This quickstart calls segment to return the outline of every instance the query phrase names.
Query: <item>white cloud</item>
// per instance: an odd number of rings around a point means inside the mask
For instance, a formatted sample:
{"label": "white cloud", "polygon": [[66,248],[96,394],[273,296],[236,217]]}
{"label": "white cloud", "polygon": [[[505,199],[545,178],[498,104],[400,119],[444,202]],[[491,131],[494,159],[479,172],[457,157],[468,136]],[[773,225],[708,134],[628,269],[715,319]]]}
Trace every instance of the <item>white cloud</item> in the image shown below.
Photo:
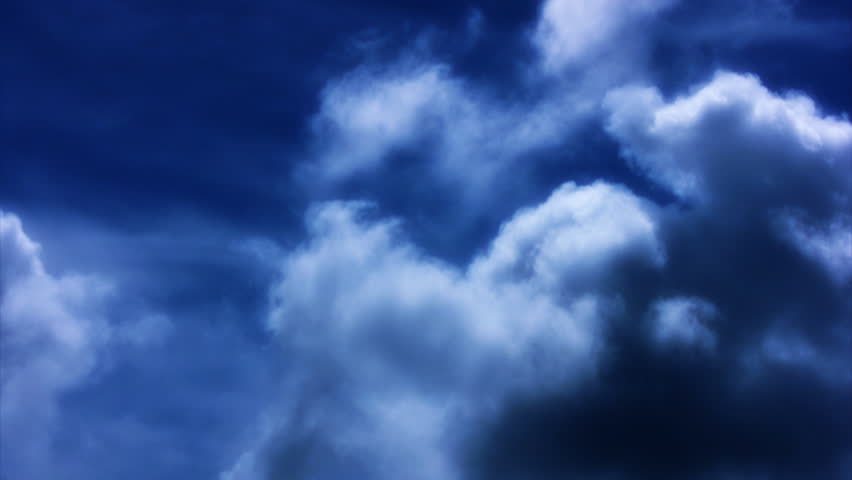
{"label": "white cloud", "polygon": [[641,169],[682,196],[708,201],[723,201],[733,195],[762,195],[766,200],[786,189],[791,195],[806,187],[823,188],[849,185],[852,168],[852,126],[845,120],[821,115],[811,99],[801,94],[775,95],[764,87],[755,76],[722,72],[687,96],[666,102],[655,88],[625,87],[608,93],[605,103],[610,113],[608,129],[622,144],[625,150]]}
{"label": "white cloud", "polygon": [[98,277],[71,275],[55,277],[46,272],[39,257],[39,247],[24,232],[18,217],[0,211],[0,242],[2,258],[2,301],[0,305],[1,349],[3,360],[0,402],[0,450],[4,460],[0,472],[21,478],[45,478],[51,466],[50,442],[58,413],[58,396],[83,381],[95,366],[98,350],[109,334],[102,312],[103,300],[110,294],[111,286]]}
{"label": "white cloud", "polygon": [[548,0],[543,5],[541,15],[532,37],[533,43],[541,52],[543,65],[546,71],[555,72],[565,67],[601,54],[602,49],[612,50],[625,47],[619,37],[625,29],[653,15],[673,3],[673,0],[641,0],[626,2],[615,0],[586,1],[580,0]]}
{"label": "white cloud", "polygon": [[[642,0],[637,2],[552,0],[545,3],[536,27],[528,38],[541,58],[522,59],[524,76],[520,91],[499,92],[459,75],[446,64],[431,58],[420,41],[395,61],[384,64],[365,64],[327,84],[321,94],[319,111],[311,119],[312,146],[298,176],[316,188],[334,184],[388,165],[396,152],[414,152],[428,159],[429,174],[444,182],[453,182],[464,198],[461,202],[485,209],[484,203],[498,176],[522,173],[531,167],[522,163],[526,156],[555,147],[575,135],[579,127],[599,113],[601,100],[610,88],[644,76],[648,42],[638,29],[643,23],[673,2],[669,0]],[[568,64],[582,64],[582,68],[563,70]]]}
{"label": "white cloud", "polygon": [[336,178],[376,167],[390,150],[403,145],[415,139],[430,110],[445,108],[448,98],[455,96],[455,86],[447,74],[446,67],[438,65],[412,66],[411,70],[393,71],[378,75],[366,68],[355,71],[326,87],[323,92],[320,111],[313,121],[313,129],[322,142],[321,162],[327,175]]}
{"label": "white cloud", "polygon": [[466,191],[482,189],[495,174],[525,153],[555,145],[563,138],[565,130],[584,107],[567,96],[556,95],[538,103],[517,103],[498,101],[452,73],[448,66],[419,59],[407,59],[383,68],[364,66],[329,84],[323,91],[320,110],[311,121],[315,142],[314,158],[303,170],[303,176],[313,182],[319,179],[337,181],[373,170],[384,164],[395,151],[408,148],[429,155],[431,172],[440,178],[464,182]]}
{"label": "white cloud", "polygon": [[[411,378],[417,386],[432,383],[437,388],[470,384],[483,376],[481,369],[494,358],[519,356],[546,332],[548,341],[564,348],[564,358],[551,358],[553,371],[557,371],[576,354],[585,355],[592,347],[592,337],[582,315],[572,316],[548,297],[522,283],[471,276],[452,267],[424,257],[400,239],[397,227],[393,222],[365,224],[357,220],[361,206],[350,204],[332,203],[312,212],[308,221],[314,243],[288,258],[283,282],[277,286],[273,297],[280,302],[270,318],[270,325],[290,346],[306,350],[322,349],[324,356],[339,356],[342,364],[353,358],[372,358],[370,368],[391,369],[381,375],[357,375],[385,382],[388,374]],[[589,309],[578,305],[577,312]]]}
{"label": "white cloud", "polygon": [[[286,258],[281,281],[274,287],[269,326],[280,340],[291,371],[276,429],[287,438],[277,448],[273,439],[245,454],[224,479],[254,478],[279,460],[293,469],[291,456],[303,458],[306,478],[328,478],[361,462],[373,478],[458,478],[453,446],[474,424],[495,411],[506,396],[523,392],[563,391],[593,369],[607,319],[621,311],[618,300],[591,286],[565,294],[553,282],[575,276],[578,284],[592,276],[590,270],[615,268],[620,255],[638,254],[655,265],[662,261],[649,207],[621,187],[597,184],[584,187],[564,185],[539,207],[522,212],[504,226],[489,252],[464,270],[428,258],[403,239],[398,222],[366,222],[364,204],[332,203],[311,210],[308,216],[310,242]],[[523,275],[506,274],[527,260],[537,265]],[[310,455],[287,442],[312,444]],[[593,275],[601,287],[606,281],[603,273]]]}
{"label": "white cloud", "polygon": [[656,237],[656,206],[633,195],[623,187],[598,182],[589,186],[579,187],[572,183],[565,184],[554,192],[544,204],[521,212],[503,226],[488,255],[478,260],[473,266],[475,273],[502,278],[515,276],[528,277],[552,291],[568,288],[581,291],[598,288],[612,273],[612,267],[619,258],[630,255],[640,258],[650,265],[659,266],[664,263],[665,255]]}

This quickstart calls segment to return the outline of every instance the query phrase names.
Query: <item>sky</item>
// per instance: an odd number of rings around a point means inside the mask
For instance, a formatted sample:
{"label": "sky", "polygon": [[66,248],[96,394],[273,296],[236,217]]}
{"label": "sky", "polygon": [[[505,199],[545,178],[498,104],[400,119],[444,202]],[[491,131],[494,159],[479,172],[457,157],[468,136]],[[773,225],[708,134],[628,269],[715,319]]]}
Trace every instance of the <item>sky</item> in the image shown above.
{"label": "sky", "polygon": [[13,0],[1,6],[0,167],[0,479],[433,480],[841,480],[852,478],[852,124],[852,6],[843,0],[430,1],[201,1]]}

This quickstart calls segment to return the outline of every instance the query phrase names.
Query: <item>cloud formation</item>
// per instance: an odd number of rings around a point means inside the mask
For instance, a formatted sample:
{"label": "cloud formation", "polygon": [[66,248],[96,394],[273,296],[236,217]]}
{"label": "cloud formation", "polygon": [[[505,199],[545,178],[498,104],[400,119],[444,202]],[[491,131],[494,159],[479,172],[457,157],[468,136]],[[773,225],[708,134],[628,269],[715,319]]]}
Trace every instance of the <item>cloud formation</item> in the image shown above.
{"label": "cloud formation", "polygon": [[[666,103],[655,89],[628,87],[607,96],[608,127],[635,168],[674,191],[679,200],[659,214],[657,228],[666,253],[666,265],[652,276],[631,274],[622,291],[625,315],[606,344],[620,352],[602,360],[601,375],[580,391],[523,400],[512,405],[484,438],[476,465],[479,478],[782,478],[845,478],[852,455],[852,426],[839,407],[852,399],[852,377],[849,370],[852,329],[849,284],[837,275],[849,253],[843,239],[850,194],[849,121],[820,115],[811,100],[799,94],[782,96],[770,92],[752,76],[721,73],[708,83],[694,88],[689,94]],[[792,211],[819,226],[791,240],[790,231],[778,225]],[[806,244],[827,246],[801,250]]]}
{"label": "cloud formation", "polygon": [[538,21],[522,38],[533,56],[508,62],[508,86],[501,88],[465,76],[436,53],[438,41],[426,34],[419,38],[416,47],[404,49],[391,61],[368,61],[353,70],[327,82],[321,94],[319,108],[311,120],[312,145],[297,175],[310,191],[323,190],[354,180],[417,168],[418,178],[426,177],[435,185],[449,185],[462,210],[475,217],[488,211],[493,189],[505,189],[506,176],[523,176],[535,171],[538,156],[557,156],[567,143],[583,141],[579,135],[601,111],[601,101],[610,88],[647,78],[652,41],[640,29],[674,1],[643,1],[624,6],[617,2],[584,2],[569,0],[554,0],[543,3]]}
{"label": "cloud formation", "polygon": [[774,224],[780,234],[806,254],[822,261],[842,282],[849,276],[849,213],[852,209],[852,128],[848,120],[821,115],[811,99],[799,92],[779,96],[769,91],[753,76],[722,72],[687,96],[668,102],[653,88],[627,87],[610,92],[605,102],[609,110],[608,129],[621,143],[624,153],[638,169],[699,209],[731,221],[740,219]]}
{"label": "cloud formation", "polygon": [[788,200],[811,200],[820,189],[828,190],[822,195],[828,200],[835,191],[848,195],[852,127],[847,120],[820,115],[812,100],[803,94],[776,95],[766,89],[754,76],[722,72],[687,96],[666,103],[655,88],[627,87],[610,92],[605,102],[610,112],[608,129],[622,144],[627,154],[651,177],[671,188],[680,196],[705,202],[723,202],[748,196],[763,202],[778,201],[782,195]]}
{"label": "cloud formation", "polygon": [[[651,226],[649,206],[620,187],[601,184],[582,187],[567,183],[539,207],[522,212],[506,224],[490,249],[465,271],[429,258],[405,240],[396,222],[365,220],[366,205],[334,203],[319,207],[308,214],[309,243],[285,259],[281,282],[273,290],[274,307],[268,320],[294,373],[286,390],[294,396],[285,401],[282,438],[268,445],[267,464],[240,467],[225,478],[253,478],[249,473],[300,478],[335,478],[347,471],[357,471],[371,478],[461,478],[455,450],[474,427],[493,414],[505,397],[526,392],[562,391],[593,371],[607,317],[620,309],[617,297],[595,287],[607,283],[600,274],[566,294],[561,287],[573,283],[572,273],[582,268],[593,270],[596,264],[613,267],[639,256],[652,268],[662,261]],[[557,255],[563,260],[556,265],[548,261]]]}
{"label": "cloud formation", "polygon": [[[752,76],[722,72],[683,96],[667,102],[656,89],[628,86],[605,95],[606,127],[634,169],[673,193],[675,202],[660,206],[612,183],[564,184],[540,205],[518,211],[465,269],[446,264],[419,251],[403,234],[404,222],[373,220],[363,204],[330,203],[308,213],[308,243],[285,258],[281,280],[273,289],[269,323],[292,370],[283,401],[274,410],[268,435],[225,478],[337,478],[346,471],[372,478],[708,478],[844,478],[852,452],[852,423],[839,417],[842,405],[852,400],[852,378],[849,373],[852,307],[847,280],[852,126],[844,119],[824,116],[804,94],[775,95]],[[801,437],[820,431],[812,446],[800,447]]]}
{"label": "cloud formation", "polygon": [[8,55],[0,185],[0,207],[22,214],[0,213],[0,477],[28,480],[111,478],[331,479],[500,480],[848,480],[852,469],[852,236],[852,80],[852,11],[834,0],[614,1],[543,0],[539,2],[254,2],[238,5],[214,1],[136,9],[100,2],[81,12],[20,3],[7,30],[24,53]]}

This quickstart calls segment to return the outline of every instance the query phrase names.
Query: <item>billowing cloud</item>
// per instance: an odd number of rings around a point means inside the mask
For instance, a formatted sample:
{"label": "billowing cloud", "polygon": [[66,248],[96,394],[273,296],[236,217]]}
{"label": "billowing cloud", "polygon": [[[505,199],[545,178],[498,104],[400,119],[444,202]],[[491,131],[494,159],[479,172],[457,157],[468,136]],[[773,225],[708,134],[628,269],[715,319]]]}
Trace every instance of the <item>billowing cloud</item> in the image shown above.
{"label": "billowing cloud", "polygon": [[616,90],[607,96],[606,104],[610,111],[608,130],[621,141],[626,155],[638,169],[698,208],[731,221],[736,218],[775,224],[779,233],[808,255],[819,259],[841,279],[849,276],[849,237],[851,231],[848,216],[852,205],[852,125],[845,119],[821,115],[811,98],[799,93],[777,95],[769,91],[753,76],[722,72],[687,96],[666,102],[654,88],[630,87]]}
{"label": "billowing cloud", "polygon": [[[842,478],[852,449],[849,421],[836,419],[839,406],[852,399],[852,382],[843,367],[850,359],[850,304],[843,271],[848,231],[850,125],[844,120],[821,115],[813,102],[802,94],[775,95],[750,76],[724,73],[668,103],[656,89],[625,87],[606,95],[607,127],[636,171],[673,192],[676,201],[663,207],[612,183],[564,184],[538,206],[520,210],[502,226],[490,244],[463,269],[427,256],[403,236],[404,222],[377,220],[364,204],[330,203],[308,212],[308,242],[285,257],[281,280],[273,289],[269,326],[279,341],[290,370],[282,399],[265,420],[266,433],[225,478],[335,478],[348,471],[372,478],[710,478],[762,475],[780,478]],[[811,427],[822,433],[813,448],[796,447]]]}
{"label": "billowing cloud", "polygon": [[656,237],[656,209],[654,205],[635,196],[624,188],[599,182],[582,188],[568,183],[556,190],[544,204],[519,213],[502,227],[488,254],[474,263],[473,270],[479,275],[528,280],[552,292],[594,291],[607,285],[618,262],[630,257],[648,265],[660,265],[664,263],[665,255]]}
{"label": "billowing cloud", "polygon": [[[823,353],[846,359],[850,329],[849,275],[850,237],[849,211],[852,206],[852,126],[847,119],[823,115],[812,100],[801,93],[776,94],[765,88],[755,76],[719,72],[707,83],[696,87],[689,94],[666,102],[654,88],[628,87],[613,91],[605,101],[610,114],[606,128],[621,142],[623,153],[636,169],[675,192],[683,206],[668,213],[664,228],[667,248],[673,258],[670,274],[680,286],[708,292],[716,314],[749,319],[748,326],[716,325],[737,336],[752,336],[759,332],[773,338],[779,330],[801,342],[822,344],[805,349],[827,349]],[[726,278],[752,290],[751,297],[738,298],[736,286],[725,287]],[[702,236],[713,244],[713,249],[689,249]]]}
{"label": "billowing cloud", "polygon": [[[678,199],[657,217],[656,229],[666,255],[666,264],[652,275],[631,272],[622,289],[624,313],[607,345],[619,353],[603,358],[601,376],[578,391],[517,401],[485,433],[475,461],[479,478],[785,478],[845,479],[852,456],[852,424],[840,413],[852,397],[849,369],[852,331],[849,285],[836,272],[844,267],[846,224],[850,193],[849,121],[820,115],[813,102],[801,94],[775,95],[750,76],[722,73],[685,96],[666,102],[656,89],[630,87],[614,91],[607,99],[609,132],[621,143],[624,155],[638,171],[673,191]],[[819,227],[812,229],[778,219],[805,218]],[[802,448],[801,439],[810,435],[815,443]]]}
{"label": "billowing cloud", "polygon": [[666,103],[654,88],[628,87],[609,93],[606,103],[610,111],[609,131],[622,142],[627,154],[654,179],[672,188],[678,195],[704,201],[727,202],[748,196],[751,200],[780,203],[780,199],[802,198],[810,201],[819,190],[826,190],[822,197],[829,200],[832,192],[848,193],[852,158],[852,126],[845,120],[821,115],[810,98],[801,94],[776,95],[768,90],[753,76],[722,72],[689,95]]}
{"label": "billowing cloud", "polygon": [[[613,272],[630,258],[641,257],[650,269],[663,262],[654,234],[652,209],[623,188],[602,184],[580,187],[567,183],[540,206],[521,212],[505,225],[489,250],[465,271],[426,257],[403,238],[399,224],[364,220],[369,210],[358,204],[333,203],[314,209],[308,216],[310,242],[285,260],[282,280],[273,291],[274,306],[269,321],[294,372],[289,391],[295,396],[284,399],[282,439],[262,447],[271,450],[262,466],[270,477],[294,475],[298,478],[332,478],[346,471],[357,471],[372,478],[461,478],[456,456],[459,442],[500,407],[505,397],[530,392],[563,391],[593,371],[607,319],[620,310],[618,297],[606,291],[608,279],[596,270]],[[563,285],[579,287],[565,292]]]}

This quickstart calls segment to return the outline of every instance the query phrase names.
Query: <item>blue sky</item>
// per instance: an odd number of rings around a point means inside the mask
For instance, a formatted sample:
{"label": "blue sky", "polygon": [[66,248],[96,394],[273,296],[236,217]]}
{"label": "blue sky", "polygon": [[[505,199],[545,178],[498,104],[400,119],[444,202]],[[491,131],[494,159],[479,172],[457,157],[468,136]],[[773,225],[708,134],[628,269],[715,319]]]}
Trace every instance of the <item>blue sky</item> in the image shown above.
{"label": "blue sky", "polygon": [[124,2],[34,0],[4,4],[0,205],[0,479],[157,479],[666,480],[847,479],[852,472],[852,232],[852,10],[844,1],[545,0],[541,2],[340,2]]}

